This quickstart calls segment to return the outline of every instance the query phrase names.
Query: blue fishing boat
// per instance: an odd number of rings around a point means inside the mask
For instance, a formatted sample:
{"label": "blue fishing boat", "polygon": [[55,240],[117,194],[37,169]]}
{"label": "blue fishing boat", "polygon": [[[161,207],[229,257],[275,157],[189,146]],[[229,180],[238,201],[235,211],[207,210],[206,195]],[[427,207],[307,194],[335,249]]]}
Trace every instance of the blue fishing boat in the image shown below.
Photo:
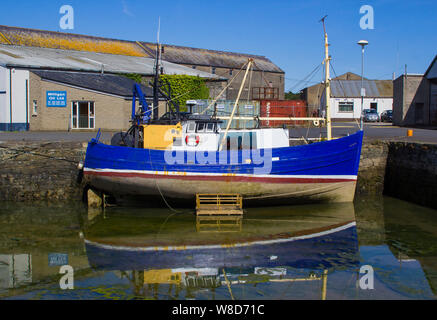
{"label": "blue fishing boat", "polygon": [[[334,202],[350,202],[354,198],[363,134],[361,130],[349,136],[336,139],[331,138],[331,121],[329,115],[329,99],[326,99],[326,112],[327,140],[300,146],[290,146],[288,128],[231,129],[239,99],[247,76],[254,60],[248,59],[246,72],[226,128],[221,127],[223,120],[213,114],[181,112],[171,95],[171,90],[160,84],[158,69],[155,74],[153,106],[159,105],[158,93],[170,103],[171,111],[158,118],[157,108],[149,106],[138,84],[134,88],[132,110],[132,126],[128,131],[115,134],[110,145],[100,143],[98,138],[89,141],[84,166],[84,177],[90,187],[118,198],[129,196],[159,196],[176,199],[193,200],[197,194],[240,194],[245,202],[296,203],[321,201]],[[329,96],[329,61],[327,37],[325,32],[326,73],[326,96]],[[135,97],[139,98],[140,108],[136,110]],[[307,118],[316,122],[321,118]],[[215,99],[207,108],[214,106]],[[160,51],[158,44],[157,57]]]}
{"label": "blue fishing boat", "polygon": [[[259,200],[266,199],[292,202],[296,200],[346,202],[353,201],[359,164],[363,133],[360,131],[352,135],[338,139],[301,146],[287,147],[255,150],[233,150],[211,151],[207,162],[198,151],[173,151],[113,146],[108,145],[92,140],[88,145],[84,168],[84,175],[90,185],[111,195],[159,195],[160,192],[169,198],[194,199],[197,193],[240,193],[245,200]],[[257,163],[260,158],[263,162]]]}

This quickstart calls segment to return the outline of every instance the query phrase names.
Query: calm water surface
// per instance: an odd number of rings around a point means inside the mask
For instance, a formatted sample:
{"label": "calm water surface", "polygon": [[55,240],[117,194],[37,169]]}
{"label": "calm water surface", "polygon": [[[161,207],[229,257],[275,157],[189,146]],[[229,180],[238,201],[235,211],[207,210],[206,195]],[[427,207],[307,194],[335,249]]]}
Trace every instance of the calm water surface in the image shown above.
{"label": "calm water surface", "polygon": [[[0,203],[0,299],[7,299],[433,299],[437,298],[437,211],[390,198],[359,199],[353,204],[313,205],[286,207],[248,208],[243,218],[197,218],[191,210],[150,209],[110,207],[103,212],[89,211],[80,204],[65,206],[29,206],[13,203]],[[67,264],[74,269],[74,289],[62,290],[59,284],[61,278],[60,267]],[[373,289],[362,289],[359,284],[365,274],[359,271],[364,265],[373,268]]]}

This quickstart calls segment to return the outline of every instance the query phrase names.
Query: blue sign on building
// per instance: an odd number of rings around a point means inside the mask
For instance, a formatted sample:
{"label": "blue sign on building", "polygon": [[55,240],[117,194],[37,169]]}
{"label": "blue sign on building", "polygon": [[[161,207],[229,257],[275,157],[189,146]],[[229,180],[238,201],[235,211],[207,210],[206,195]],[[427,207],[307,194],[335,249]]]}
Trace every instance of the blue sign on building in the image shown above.
{"label": "blue sign on building", "polygon": [[49,253],[48,256],[48,265],[51,266],[58,266],[67,265],[68,263],[68,254],[60,253]]}
{"label": "blue sign on building", "polygon": [[67,105],[67,92],[65,91],[48,91],[46,92],[47,102],[47,107],[66,107]]}

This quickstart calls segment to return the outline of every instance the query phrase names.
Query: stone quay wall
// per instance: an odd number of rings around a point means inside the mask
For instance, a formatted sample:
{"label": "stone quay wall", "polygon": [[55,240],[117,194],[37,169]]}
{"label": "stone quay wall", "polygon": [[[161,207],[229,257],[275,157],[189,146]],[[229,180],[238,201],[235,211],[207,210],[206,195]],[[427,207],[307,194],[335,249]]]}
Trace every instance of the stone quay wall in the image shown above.
{"label": "stone quay wall", "polygon": [[[84,185],[81,178],[81,172],[77,169],[78,162],[84,159],[87,142],[26,142],[0,142],[0,200],[6,200],[19,202],[28,201],[79,201],[84,199]],[[437,208],[437,145],[430,145],[400,142],[371,140],[365,139],[363,143],[356,192],[356,196],[372,196],[384,194],[430,207]]]}
{"label": "stone quay wall", "polygon": [[360,160],[360,164],[357,181],[356,194],[360,196],[372,195],[382,195],[384,188],[385,173],[388,154],[388,143],[377,140],[370,140],[364,139],[361,152]]}
{"label": "stone quay wall", "polygon": [[0,200],[4,200],[20,202],[25,201],[29,202],[36,201],[60,201],[81,200],[83,187],[81,181],[80,172],[77,168],[79,161],[83,159],[86,151],[86,143],[78,142],[0,142]]}
{"label": "stone quay wall", "polygon": [[384,194],[425,206],[437,209],[437,145],[413,143],[398,142],[396,143],[390,143],[388,153],[386,174],[385,175]]}

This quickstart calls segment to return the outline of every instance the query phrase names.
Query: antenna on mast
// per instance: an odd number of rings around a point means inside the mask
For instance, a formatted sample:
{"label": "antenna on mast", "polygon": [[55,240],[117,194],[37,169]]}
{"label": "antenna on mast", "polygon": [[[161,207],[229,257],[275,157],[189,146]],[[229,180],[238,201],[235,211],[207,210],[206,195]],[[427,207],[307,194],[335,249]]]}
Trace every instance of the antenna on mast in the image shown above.
{"label": "antenna on mast", "polygon": [[326,22],[324,22],[328,15],[325,15],[324,17],[319,20],[319,22],[322,22],[324,31],[324,34],[326,34],[325,23]]}
{"label": "antenna on mast", "polygon": [[159,44],[160,29],[160,17],[158,17],[158,23],[157,38],[157,43]]}

